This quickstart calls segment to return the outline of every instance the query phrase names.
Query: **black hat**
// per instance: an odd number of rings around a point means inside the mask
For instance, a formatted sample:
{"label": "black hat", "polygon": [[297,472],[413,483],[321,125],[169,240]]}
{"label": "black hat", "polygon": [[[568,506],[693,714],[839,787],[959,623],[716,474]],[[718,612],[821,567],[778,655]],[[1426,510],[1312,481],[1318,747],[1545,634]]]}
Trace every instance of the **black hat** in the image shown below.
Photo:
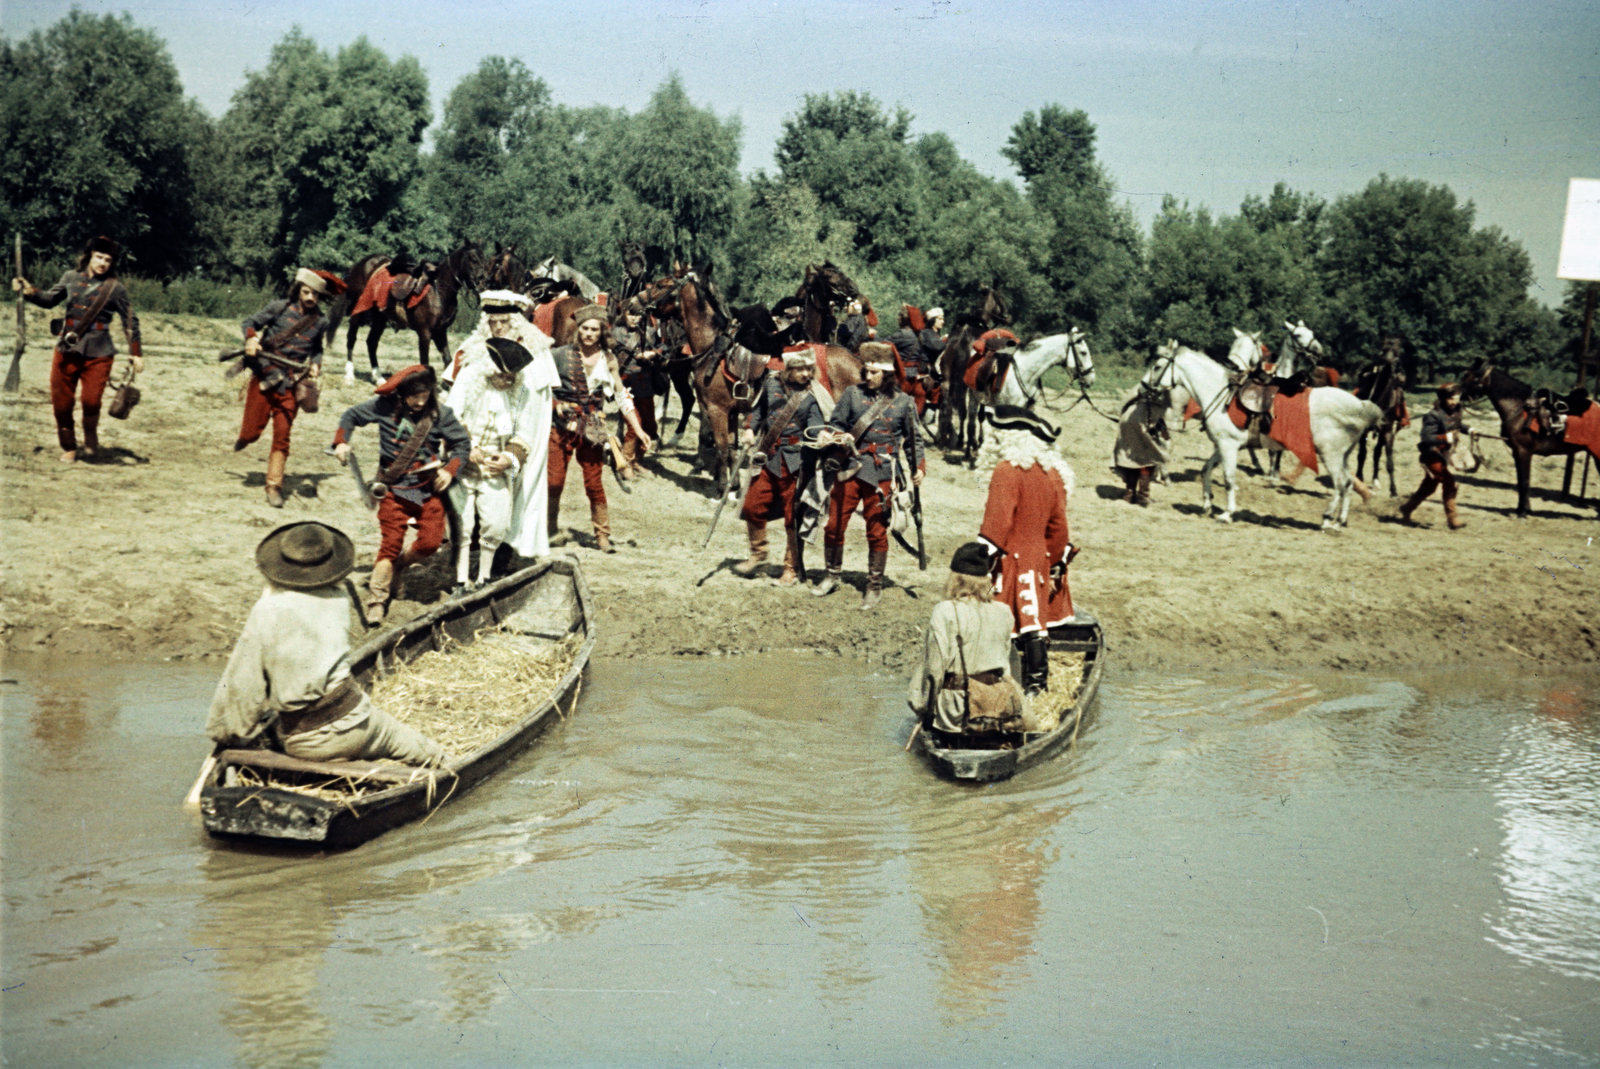
{"label": "black hat", "polygon": [[500,371],[515,374],[532,362],[533,357],[523,345],[511,338],[489,337],[486,342],[489,354]]}
{"label": "black hat", "polygon": [[949,570],[958,574],[973,576],[988,576],[990,569],[990,554],[982,543],[974,541],[960,546],[953,555]]}
{"label": "black hat", "polygon": [[120,244],[111,238],[102,235],[91,239],[86,246],[86,253],[90,254],[99,253],[107,253],[114,260],[119,256],[122,248]]}
{"label": "black hat", "polygon": [[297,590],[315,589],[337,583],[349,574],[354,565],[354,550],[352,540],[336,528],[314,521],[302,521],[280,527],[264,538],[257,548],[256,561],[259,569],[274,585]]}
{"label": "black hat", "polygon": [[1019,430],[1031,433],[1047,444],[1054,443],[1061,433],[1059,428],[1043,417],[1029,409],[1017,406],[1004,405],[983,408],[983,418],[997,430]]}

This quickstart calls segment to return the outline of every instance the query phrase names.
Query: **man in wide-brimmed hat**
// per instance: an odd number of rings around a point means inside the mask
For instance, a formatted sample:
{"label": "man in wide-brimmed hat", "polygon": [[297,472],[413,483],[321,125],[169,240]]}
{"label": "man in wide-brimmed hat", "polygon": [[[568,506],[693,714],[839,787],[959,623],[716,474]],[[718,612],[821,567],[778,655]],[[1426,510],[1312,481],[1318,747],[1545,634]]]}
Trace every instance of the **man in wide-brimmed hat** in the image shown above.
{"label": "man in wide-brimmed hat", "polygon": [[816,361],[810,348],[784,355],[784,368],[780,375],[767,374],[750,417],[751,429],[758,438],[752,462],[760,465],[745,496],[741,516],[746,521],[751,557],[732,568],[738,575],[753,576],[766,564],[768,552],[767,524],[781,515],[787,539],[783,570],[775,585],[791,588],[805,581],[803,553],[797,527],[796,494],[809,478],[802,443],[808,432],[823,426],[825,417],[810,387]]}
{"label": "man in wide-brimmed hat", "polygon": [[1075,552],[1069,541],[1067,506],[1075,482],[1072,468],[1054,447],[1061,430],[1031,410],[1013,406],[985,408],[982,417],[989,426],[974,465],[981,483],[987,483],[988,493],[979,539],[993,553],[992,571],[1000,580],[996,600],[1010,608],[1014,619],[1013,635],[1021,651],[1023,688],[1031,694],[1045,689],[1048,683],[1048,629],[1074,618],[1066,570]]}
{"label": "man in wide-brimmed hat", "polygon": [[349,673],[351,601],[340,586],[354,565],[354,549],[350,539],[337,529],[314,521],[286,525],[270,533],[258,546],[255,562],[269,583],[249,615],[213,697],[206,731],[219,746],[260,748],[275,743],[292,756],[310,760],[390,758],[413,764],[437,764],[447,757],[440,745],[374,706]]}
{"label": "man in wide-brimmed hat", "polygon": [[[369,625],[382,622],[390,598],[404,597],[406,568],[431,556],[441,546],[447,522],[443,495],[471,454],[471,439],[449,406],[440,403],[434,371],[425,365],[413,365],[399,371],[375,389],[376,397],[347,409],[341,417],[334,441],[334,453],[341,464],[348,460],[350,435],[358,427],[377,424],[380,460],[376,480],[385,492],[377,508],[381,539],[370,581],[365,613]],[[407,527],[414,520],[418,533],[409,548],[404,545]]]}
{"label": "man in wide-brimmed hat", "polygon": [[273,301],[242,323],[245,363],[251,372],[239,436],[232,447],[239,452],[258,440],[270,423],[273,432],[265,479],[266,500],[270,507],[283,508],[283,492],[292,425],[301,407],[314,413],[316,384],[321,372],[323,336],[328,321],[319,303],[345,291],[344,282],[332,273],[302,267],[297,270],[289,298]]}
{"label": "man in wide-brimmed hat", "polygon": [[861,608],[869,611],[878,604],[885,578],[891,512],[900,454],[905,453],[910,483],[920,486],[927,461],[918,430],[916,406],[894,383],[895,351],[888,343],[870,342],[862,344],[860,354],[864,367],[862,383],[849,387],[839,400],[827,424],[837,437],[854,447],[853,469],[841,471],[830,492],[824,542],[826,573],[812,593],[822,596],[833,592],[840,585],[846,529],[858,506],[866,523],[868,547],[868,577]]}
{"label": "man in wide-brimmed hat", "polygon": [[493,336],[486,343],[489,361],[469,364],[451,389],[447,402],[471,438],[471,451],[458,479],[450,487],[451,499],[461,520],[461,540],[457,548],[457,593],[465,592],[470,580],[473,536],[476,527],[480,583],[509,570],[512,560],[496,558],[496,551],[519,533],[518,524],[531,514],[517,506],[528,496],[528,482],[536,476],[541,485],[545,477],[544,453],[547,449],[553,366],[543,362],[549,377],[541,377],[532,354],[516,340]]}
{"label": "man in wide-brimmed hat", "polygon": [[[12,287],[31,303],[48,309],[67,301],[52,358],[50,390],[63,463],[93,456],[99,449],[98,428],[103,391],[110,377],[116,352],[109,330],[114,315],[122,318],[133,373],[143,371],[139,321],[115,272],[121,244],[101,235],[88,241],[75,270],[66,271],[52,289],[40,291],[24,277],[13,278]],[[84,440],[81,451],[78,445],[74,421],[74,409],[81,386]]]}
{"label": "man in wide-brimmed hat", "polygon": [[605,419],[605,405],[610,400],[620,408],[623,418],[638,438],[641,450],[647,453],[654,441],[642,426],[632,400],[620,385],[620,370],[610,348],[609,318],[605,308],[595,303],[580,308],[575,317],[577,327],[573,342],[551,352],[561,382],[554,392],[554,418],[549,440],[548,495],[548,525],[553,546],[567,541],[558,526],[560,504],[570,460],[576,455],[582,473],[598,550],[613,553],[608,504],[602,480],[602,468],[610,434]]}

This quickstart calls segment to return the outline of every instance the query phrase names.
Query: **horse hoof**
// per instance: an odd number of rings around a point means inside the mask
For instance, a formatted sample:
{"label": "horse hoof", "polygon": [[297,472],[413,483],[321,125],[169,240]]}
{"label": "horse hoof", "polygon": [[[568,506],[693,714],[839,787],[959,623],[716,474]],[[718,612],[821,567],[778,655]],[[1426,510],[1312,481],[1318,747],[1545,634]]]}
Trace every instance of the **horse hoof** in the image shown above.
{"label": "horse hoof", "polygon": [[1220,523],[1230,523],[1234,520],[1232,514],[1228,513],[1220,513],[1215,516],[1215,520]]}

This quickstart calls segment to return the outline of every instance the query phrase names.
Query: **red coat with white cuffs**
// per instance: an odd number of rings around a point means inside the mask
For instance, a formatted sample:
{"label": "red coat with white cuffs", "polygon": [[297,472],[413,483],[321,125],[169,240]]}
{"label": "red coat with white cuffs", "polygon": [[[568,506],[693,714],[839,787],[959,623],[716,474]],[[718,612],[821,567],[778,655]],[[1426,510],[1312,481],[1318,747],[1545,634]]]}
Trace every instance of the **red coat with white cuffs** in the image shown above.
{"label": "red coat with white cuffs", "polygon": [[1059,472],[1036,463],[1021,469],[1004,460],[996,466],[991,479],[980,537],[1001,552],[996,600],[1012,609],[1015,636],[1048,628],[1069,619],[1073,613],[1067,578],[1063,575],[1057,588],[1050,576],[1050,566],[1063,558],[1069,542],[1065,485]]}

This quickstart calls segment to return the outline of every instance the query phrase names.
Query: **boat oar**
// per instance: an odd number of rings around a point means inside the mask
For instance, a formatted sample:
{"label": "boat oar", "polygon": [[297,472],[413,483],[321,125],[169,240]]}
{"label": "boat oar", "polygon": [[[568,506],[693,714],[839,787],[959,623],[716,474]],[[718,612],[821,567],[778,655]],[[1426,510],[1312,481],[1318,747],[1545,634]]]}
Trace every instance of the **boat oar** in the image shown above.
{"label": "boat oar", "polygon": [[903,749],[903,752],[909,752],[913,744],[920,734],[922,730],[922,722],[919,720],[909,737]]}
{"label": "boat oar", "polygon": [[203,763],[198,777],[185,798],[183,804],[184,808],[193,808],[198,807],[203,788],[215,769],[217,762],[215,750]]}

